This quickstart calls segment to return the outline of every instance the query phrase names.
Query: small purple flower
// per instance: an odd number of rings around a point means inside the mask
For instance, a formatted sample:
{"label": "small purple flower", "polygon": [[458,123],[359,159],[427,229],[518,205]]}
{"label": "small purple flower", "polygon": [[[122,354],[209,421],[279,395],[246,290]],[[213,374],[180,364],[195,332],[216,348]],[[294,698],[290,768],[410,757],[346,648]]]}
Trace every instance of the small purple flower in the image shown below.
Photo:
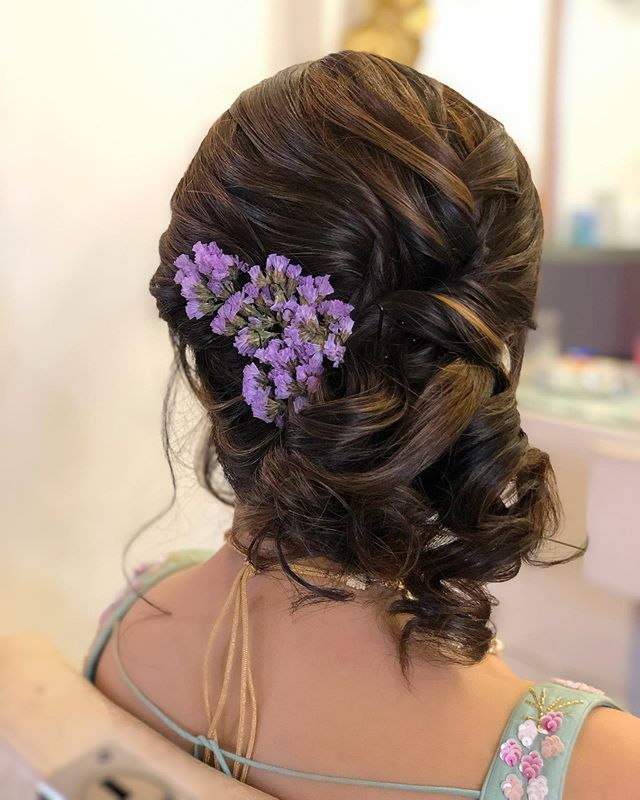
{"label": "small purple flower", "polygon": [[305,325],[310,325],[317,324],[317,316],[315,308],[311,305],[299,305],[296,310],[294,321],[298,326]]}
{"label": "small purple flower", "polygon": [[332,317],[336,321],[348,316],[353,309],[351,305],[339,300],[325,300],[318,304],[318,311],[322,314]]}
{"label": "small purple flower", "polygon": [[243,382],[242,393],[245,400],[250,406],[254,415],[255,416],[265,421],[271,421],[268,417],[268,403],[270,390],[267,376],[253,362],[244,366],[243,373]]}
{"label": "small purple flower", "polygon": [[522,755],[522,750],[516,739],[510,738],[501,745],[499,756],[506,763],[510,766],[516,766]]}
{"label": "small purple flower", "polygon": [[269,413],[269,399],[270,389],[262,388],[263,389],[258,389],[252,394],[252,398],[249,404],[252,410],[253,416],[266,422],[271,422],[272,419]]}
{"label": "small purple flower", "polygon": [[298,357],[295,349],[289,347],[284,344],[277,353],[274,366],[291,367],[296,361]]}
{"label": "small purple flower", "polygon": [[299,388],[299,392],[303,392],[307,391],[307,385],[309,377],[317,377],[310,373],[306,372],[303,365],[298,365],[295,369],[295,380]]}
{"label": "small purple flower", "polygon": [[297,364],[295,368],[296,380],[299,382],[305,382],[309,376],[319,376],[323,373],[322,354],[318,353],[311,358],[310,360]]}
{"label": "small purple flower", "polygon": [[324,354],[333,362],[333,366],[336,367],[342,362],[345,352],[345,347],[342,345],[336,342],[335,334],[331,333],[327,338],[327,340],[324,345],[323,350]]}
{"label": "small purple flower", "polygon": [[266,264],[266,272],[284,272],[291,261],[284,256],[276,254],[272,254],[267,257]]}
{"label": "small purple flower", "polygon": [[224,254],[215,241],[207,244],[199,241],[193,245],[192,250],[194,254],[194,261],[203,274],[210,274],[211,268],[211,261],[220,259]]}
{"label": "small purple flower", "polygon": [[299,304],[295,298],[289,298],[285,301],[275,302],[271,305],[271,310],[275,313],[279,314],[281,322],[288,323],[293,319],[299,306]]}
{"label": "small purple flower", "polygon": [[298,412],[300,411],[309,405],[308,398],[303,395],[300,395],[293,400],[293,406],[295,411]]}
{"label": "small purple flower", "polygon": [[241,272],[248,272],[250,267],[247,263],[242,261],[239,257],[233,255],[234,266]]}
{"label": "small purple flower", "polygon": [[308,341],[301,341],[296,346],[296,350],[301,360],[308,362],[315,358],[315,363],[322,364],[322,347],[319,343]]}
{"label": "small purple flower", "polygon": [[227,308],[227,315],[230,320],[238,314],[245,300],[245,297],[242,291],[237,291],[228,297],[223,306]]}
{"label": "small purple flower", "polygon": [[275,387],[275,399],[285,399],[290,397],[293,380],[292,376],[289,370],[282,366],[278,366],[272,369],[269,376]]}
{"label": "small purple flower", "polygon": [[315,303],[318,298],[318,292],[313,276],[306,276],[298,281],[298,293],[300,297],[306,301],[306,303],[311,304]]}
{"label": "small purple flower", "polygon": [[214,318],[210,325],[212,332],[222,335],[225,335],[227,332],[227,321],[218,312],[218,316]]}
{"label": "small purple flower", "polygon": [[197,292],[202,285],[199,279],[194,274],[185,274],[181,282],[182,289],[181,294],[184,298],[190,300],[199,299]]}
{"label": "small purple flower", "polygon": [[257,345],[252,340],[252,333],[249,327],[245,326],[236,336],[234,340],[234,345],[240,354],[243,355],[253,356],[257,349]]}
{"label": "small purple flower", "polygon": [[284,328],[283,335],[284,342],[289,346],[294,347],[299,346],[303,343],[300,334],[300,330],[298,326],[294,323],[293,323]]}
{"label": "small purple flower", "polygon": [[266,279],[259,265],[255,265],[250,267],[248,271],[252,283],[254,283],[259,289],[266,285]]}
{"label": "small purple flower", "polygon": [[229,335],[233,330],[232,323],[243,305],[244,299],[243,291],[237,291],[228,297],[218,311],[216,316],[211,324],[211,330],[215,333]]}
{"label": "small purple flower", "polygon": [[196,299],[189,299],[186,305],[186,313],[189,319],[199,319],[204,316],[204,312],[201,305],[200,301]]}
{"label": "small purple flower", "polygon": [[314,279],[315,281],[315,286],[318,296],[323,298],[333,293],[335,291],[331,285],[328,274],[322,276],[318,276]]}
{"label": "small purple flower", "polygon": [[349,316],[343,316],[337,322],[330,323],[329,328],[330,330],[344,340],[349,336],[352,331],[354,320]]}
{"label": "small purple flower", "polygon": [[295,351],[284,343],[281,339],[275,338],[270,341],[267,345],[256,350],[254,356],[260,361],[275,367],[278,366],[285,366],[296,358]]}
{"label": "small purple flower", "polygon": [[181,284],[187,275],[197,276],[198,271],[195,265],[191,260],[187,254],[180,254],[173,264],[178,268],[174,277],[174,282]]}
{"label": "small purple flower", "polygon": [[268,285],[260,288],[257,298],[261,299],[267,306],[267,307],[271,308],[275,301],[275,299],[272,293],[272,287]]}
{"label": "small purple flower", "polygon": [[224,296],[225,292],[225,288],[224,284],[220,281],[213,278],[209,278],[206,285],[210,292],[215,295],[220,296]]}
{"label": "small purple flower", "polygon": [[258,365],[252,362],[244,366],[243,373],[243,393],[248,394],[257,387],[263,388],[267,382],[267,377],[258,366]]}
{"label": "small purple flower", "polygon": [[300,265],[296,264],[289,264],[286,269],[286,274],[288,278],[295,280],[301,275],[302,269]]}
{"label": "small purple flower", "polygon": [[254,282],[249,281],[244,285],[243,290],[246,298],[250,300],[255,300],[258,296],[260,292],[259,288]]}
{"label": "small purple flower", "polygon": [[214,280],[223,281],[227,279],[231,273],[231,268],[236,265],[236,260],[233,256],[225,254],[214,242],[207,244],[198,241],[193,247],[193,252],[195,253],[194,260],[199,269],[202,274],[211,276]]}

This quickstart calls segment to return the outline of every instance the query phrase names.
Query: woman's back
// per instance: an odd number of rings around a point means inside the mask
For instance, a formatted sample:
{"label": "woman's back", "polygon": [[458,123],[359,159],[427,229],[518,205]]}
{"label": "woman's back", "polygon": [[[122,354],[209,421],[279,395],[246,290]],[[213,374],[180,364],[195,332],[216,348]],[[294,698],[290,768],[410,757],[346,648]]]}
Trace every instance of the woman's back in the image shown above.
{"label": "woman's back", "polygon": [[[410,692],[399,670],[393,637],[375,600],[322,604],[290,612],[291,586],[283,573],[256,574],[247,581],[250,660],[258,719],[252,759],[313,773],[481,790],[493,763],[492,785],[485,786],[485,798],[519,798],[517,787],[510,791],[503,779],[513,773],[522,784],[523,797],[542,798],[539,780],[526,795],[528,782],[519,768],[500,758],[503,733],[513,711],[536,683],[516,676],[497,655],[489,655],[475,666],[433,666],[413,660]],[[119,655],[129,677],[158,706],[187,731],[200,733],[210,728],[202,692],[202,662],[209,633],[244,563],[241,555],[224,545],[213,557],[166,576],[145,592],[145,597],[173,614],[165,616],[138,599],[127,613],[119,632]],[[640,796],[630,782],[633,751],[640,760],[640,722],[613,708],[599,707],[588,712],[567,769],[564,800]],[[385,800],[424,795],[392,789],[359,787],[307,780],[250,767],[245,782],[285,800],[339,800],[366,795]],[[192,745],[169,730],[132,692],[119,674],[110,637],[94,678],[101,691],[191,752]],[[227,697],[216,731],[221,749],[237,753],[241,664],[241,627],[238,623],[235,663],[230,675]],[[230,612],[215,632],[208,664],[210,708],[215,709],[222,689],[232,621]],[[558,685],[556,697],[565,702],[578,696]],[[249,698],[245,707],[245,730],[249,733]],[[426,796],[439,800],[452,794],[433,793]],[[520,741],[521,757],[531,751]],[[548,744],[545,762],[554,757]]]}

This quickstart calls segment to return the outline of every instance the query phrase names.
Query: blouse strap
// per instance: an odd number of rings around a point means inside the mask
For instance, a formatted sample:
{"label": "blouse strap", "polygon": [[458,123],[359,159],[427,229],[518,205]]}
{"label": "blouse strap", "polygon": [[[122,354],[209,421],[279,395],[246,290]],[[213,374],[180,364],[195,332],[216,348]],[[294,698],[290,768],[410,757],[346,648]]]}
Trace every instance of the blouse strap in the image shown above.
{"label": "blouse strap", "polygon": [[483,800],[503,800],[510,797],[542,798],[546,796],[561,798],[571,752],[581,728],[590,710],[598,706],[621,708],[600,690],[581,684],[556,679],[532,686],[516,706],[502,733],[499,749],[485,779],[481,796]]}
{"label": "blouse strap", "polygon": [[216,740],[203,735],[195,736],[182,728],[151,700],[143,692],[130,678],[123,666],[118,649],[119,620],[114,623],[114,655],[122,679],[138,699],[177,734],[194,745],[194,756],[200,760],[203,747],[207,752],[212,751],[223,772],[230,777],[234,777],[227,763],[227,759],[244,766],[246,770],[252,767],[279,774],[318,782],[335,783],[362,787],[383,788],[420,793],[435,793],[470,798],[477,800],[482,796],[478,790],[441,786],[434,786],[362,779],[300,771],[259,761],[222,749]]}
{"label": "blouse strap", "polygon": [[173,573],[200,563],[211,557],[215,551],[202,548],[189,548],[173,551],[158,559],[140,563],[136,568],[133,577],[106,609],[102,612],[94,638],[83,660],[82,670],[85,677],[93,684],[95,680],[98,663],[105,646],[111,635],[115,620],[122,618],[138,599],[144,595],[146,591],[169,575]]}

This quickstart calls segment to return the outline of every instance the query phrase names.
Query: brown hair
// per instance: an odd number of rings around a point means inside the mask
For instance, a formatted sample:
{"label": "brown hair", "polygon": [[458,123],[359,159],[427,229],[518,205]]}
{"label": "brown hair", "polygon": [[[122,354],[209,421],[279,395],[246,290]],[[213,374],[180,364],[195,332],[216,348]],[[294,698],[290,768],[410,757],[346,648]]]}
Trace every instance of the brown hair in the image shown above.
{"label": "brown hair", "polygon": [[[399,643],[400,662],[407,669],[409,641],[421,642],[427,658],[473,664],[486,654],[492,637],[490,583],[515,577],[523,561],[533,563],[542,543],[557,530],[559,506],[548,456],[530,445],[521,427],[515,396],[527,329],[532,328],[544,229],[539,200],[525,159],[502,124],[449,87],[392,60],[364,52],[345,51],[291,67],[243,92],[210,128],[171,198],[171,222],[159,241],[161,263],[149,284],[161,317],[168,323],[177,365],[206,410],[209,425],[195,464],[200,480],[216,497],[225,498],[213,481],[218,463],[246,513],[243,522],[252,535],[247,555],[255,566],[276,559],[294,582],[309,589],[304,598],[349,599],[351,591],[313,587],[289,565],[298,557],[325,557],[345,571],[404,583],[408,593],[388,605],[390,615],[408,614]],[[199,241],[213,241],[250,263],[262,263],[269,253],[282,253],[313,275],[330,274],[336,297],[355,305],[355,322],[341,367],[327,370],[311,405],[297,414],[291,409],[283,430],[255,418],[241,396],[243,357],[234,349],[232,339],[211,333],[210,318],[188,320],[172,262]]]}

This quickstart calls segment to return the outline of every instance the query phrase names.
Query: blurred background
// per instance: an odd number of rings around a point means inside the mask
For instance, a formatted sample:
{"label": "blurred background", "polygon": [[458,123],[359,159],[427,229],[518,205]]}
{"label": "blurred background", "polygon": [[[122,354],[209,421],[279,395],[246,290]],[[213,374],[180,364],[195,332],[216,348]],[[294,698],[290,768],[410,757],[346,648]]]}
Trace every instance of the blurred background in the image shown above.
{"label": "blurred background", "polygon": [[[229,0],[61,0],[57,3],[10,0],[1,7],[0,92],[0,233],[3,288],[0,297],[2,468],[2,533],[0,634],[27,629],[43,631],[78,667],[95,630],[98,615],[123,584],[120,555],[133,533],[167,506],[173,492],[160,437],[161,407],[171,361],[170,341],[146,286],[157,265],[157,240],[168,222],[170,195],[210,125],[243,89],[283,67],[344,48],[372,50],[410,64],[450,85],[503,122],[528,159],[545,208],[546,239],[538,330],[529,341],[520,393],[523,426],[532,443],[550,452],[557,473],[566,516],[561,538],[568,543],[590,542],[586,558],[547,570],[525,567],[514,581],[493,587],[501,602],[495,616],[507,661],[529,678],[564,677],[600,686],[618,702],[640,714],[640,517],[635,500],[640,493],[640,59],[640,2],[636,0]],[[219,547],[231,512],[199,488],[187,464],[200,421],[197,406],[183,389],[178,396],[173,443],[181,454],[178,504],[141,534],[126,557],[127,568],[179,546]]]}

